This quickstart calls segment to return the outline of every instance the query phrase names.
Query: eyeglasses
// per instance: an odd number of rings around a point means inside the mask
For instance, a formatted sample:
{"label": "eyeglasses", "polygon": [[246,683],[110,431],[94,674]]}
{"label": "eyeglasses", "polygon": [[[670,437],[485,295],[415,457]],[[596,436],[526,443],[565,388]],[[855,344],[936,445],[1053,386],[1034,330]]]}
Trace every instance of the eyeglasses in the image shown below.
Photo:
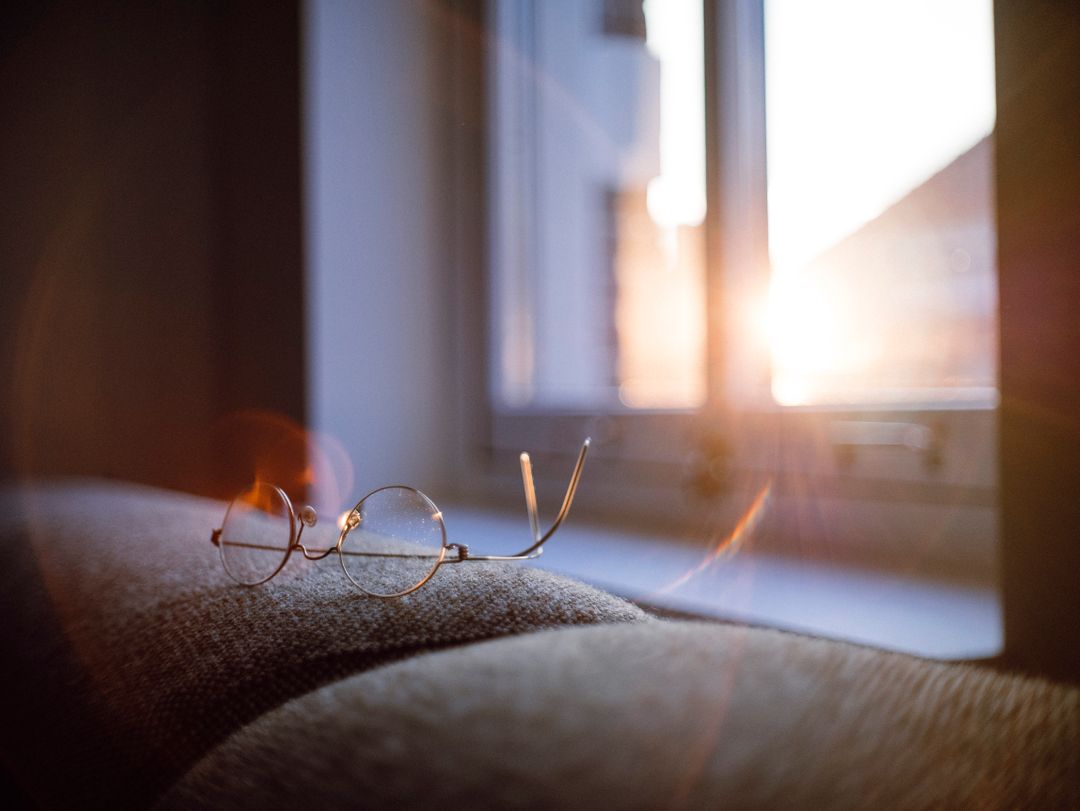
{"label": "eyeglasses", "polygon": [[581,448],[560,510],[547,532],[541,532],[530,458],[526,452],[520,455],[521,471],[533,543],[520,552],[510,555],[476,555],[465,544],[448,542],[442,513],[430,498],[416,488],[402,485],[385,486],[369,492],[342,516],[337,544],[327,549],[310,549],[300,542],[304,529],[317,525],[316,510],[306,505],[297,512],[284,490],[273,484],[257,481],[230,502],[220,528],[212,531],[211,542],[218,547],[225,572],[240,584],[252,586],[267,582],[282,570],[293,551],[300,551],[308,560],[320,560],[336,552],[345,575],[360,591],[378,598],[398,598],[417,590],[430,580],[442,565],[476,561],[515,561],[539,558],[545,542],[558,530],[570,510],[590,444],[587,438]]}

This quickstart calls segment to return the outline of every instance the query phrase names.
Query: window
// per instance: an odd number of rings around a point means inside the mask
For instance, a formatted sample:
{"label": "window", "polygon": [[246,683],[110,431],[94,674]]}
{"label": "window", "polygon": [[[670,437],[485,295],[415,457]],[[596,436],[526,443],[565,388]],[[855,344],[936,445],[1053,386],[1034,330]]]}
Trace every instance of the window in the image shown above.
{"label": "window", "polygon": [[921,404],[959,402],[977,407],[995,404],[996,282],[991,175],[994,110],[992,7],[986,0],[955,0],[945,3],[766,0],[765,9],[769,252],[772,260],[769,324],[773,396],[780,405]]}
{"label": "window", "polygon": [[706,396],[704,226],[706,202],[702,16],[699,4],[689,0],[642,2],[557,2],[495,4],[496,49],[492,72],[493,224],[495,346],[491,395],[497,408],[592,410],[701,407]]}
{"label": "window", "polygon": [[598,457],[620,483],[602,496],[618,509],[651,512],[702,503],[740,515],[764,482],[797,512],[813,501],[818,520],[792,519],[805,531],[864,538],[884,522],[900,549],[916,538],[937,545],[933,554],[991,568],[995,486],[996,300],[992,166],[994,106],[992,12],[990,0],[927,2],[832,0],[696,0],[492,2],[489,17],[494,43],[489,61],[490,442],[498,449],[567,447],[583,431],[598,434]]}

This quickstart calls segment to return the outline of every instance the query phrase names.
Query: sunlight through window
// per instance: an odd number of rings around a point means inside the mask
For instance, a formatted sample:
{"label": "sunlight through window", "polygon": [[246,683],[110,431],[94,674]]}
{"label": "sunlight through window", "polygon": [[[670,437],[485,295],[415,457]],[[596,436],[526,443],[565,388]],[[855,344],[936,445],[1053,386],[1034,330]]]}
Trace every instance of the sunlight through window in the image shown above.
{"label": "sunlight through window", "polygon": [[995,402],[995,244],[992,194],[992,132],[995,118],[992,11],[990,0],[883,0],[871,4],[855,0],[766,0],[766,72],[769,246],[772,268],[768,321],[773,368],[773,396],[782,405],[956,400],[974,404]]}

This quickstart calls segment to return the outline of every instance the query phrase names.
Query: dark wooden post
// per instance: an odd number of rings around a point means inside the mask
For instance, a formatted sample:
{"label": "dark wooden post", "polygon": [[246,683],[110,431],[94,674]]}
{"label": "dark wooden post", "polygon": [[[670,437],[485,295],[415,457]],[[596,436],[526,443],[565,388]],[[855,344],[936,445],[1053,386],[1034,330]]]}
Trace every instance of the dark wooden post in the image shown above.
{"label": "dark wooden post", "polygon": [[1015,666],[1053,676],[1080,681],[1080,10],[1073,3],[1050,0],[995,0],[998,123],[996,140],[1000,297],[1002,563],[1006,660]]}

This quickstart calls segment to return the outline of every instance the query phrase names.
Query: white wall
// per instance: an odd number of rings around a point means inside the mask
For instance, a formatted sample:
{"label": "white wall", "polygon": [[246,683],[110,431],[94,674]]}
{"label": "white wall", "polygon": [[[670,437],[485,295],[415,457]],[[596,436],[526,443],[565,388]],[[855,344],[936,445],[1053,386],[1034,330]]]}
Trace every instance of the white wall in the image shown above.
{"label": "white wall", "polygon": [[437,19],[430,17],[431,4],[415,0],[388,2],[344,2],[309,0],[304,7],[305,183],[309,387],[308,412],[311,426],[340,439],[356,470],[356,495],[385,483],[414,483],[438,499],[449,481],[453,391],[449,363],[452,359],[450,262],[440,254],[440,201],[446,198],[439,179],[438,106],[432,82]]}

